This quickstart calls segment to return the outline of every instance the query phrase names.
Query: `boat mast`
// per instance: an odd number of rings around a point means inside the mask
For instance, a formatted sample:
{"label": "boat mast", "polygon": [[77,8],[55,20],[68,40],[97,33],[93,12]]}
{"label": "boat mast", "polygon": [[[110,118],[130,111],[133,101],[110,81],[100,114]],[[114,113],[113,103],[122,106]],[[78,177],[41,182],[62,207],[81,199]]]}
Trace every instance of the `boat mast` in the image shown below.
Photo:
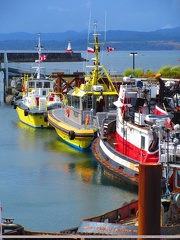
{"label": "boat mast", "polygon": [[92,44],[94,45],[94,49],[95,57],[93,60],[94,60],[94,64],[92,72],[92,85],[97,85],[97,84],[99,77],[99,50],[100,52],[99,43],[100,45],[98,38],[98,36],[101,34],[97,34],[97,21],[94,21],[94,35],[93,33],[94,38],[94,42],[88,44]]}
{"label": "boat mast", "polygon": [[94,32],[93,36],[94,34],[95,48],[94,46],[95,50],[94,48],[95,52],[95,60],[94,65],[95,63],[94,74],[94,83],[91,84],[95,85],[97,84],[97,80],[99,75],[99,55],[98,57],[99,53],[98,55],[99,49],[98,41],[97,26],[97,21],[95,21],[94,24]]}
{"label": "boat mast", "polygon": [[40,79],[41,69],[41,65],[40,67],[41,61],[41,50],[44,48],[41,46],[40,39],[40,34],[38,34],[38,46],[37,44],[36,48],[38,52],[38,60],[37,75],[37,79]]}

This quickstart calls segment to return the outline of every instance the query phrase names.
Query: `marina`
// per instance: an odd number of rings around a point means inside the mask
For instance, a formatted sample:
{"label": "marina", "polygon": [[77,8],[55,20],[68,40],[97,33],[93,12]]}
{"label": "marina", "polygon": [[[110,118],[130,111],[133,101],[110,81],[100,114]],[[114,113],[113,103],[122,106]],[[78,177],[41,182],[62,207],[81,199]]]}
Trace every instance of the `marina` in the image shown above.
{"label": "marina", "polygon": [[[127,203],[133,199],[137,199],[137,191],[130,187],[108,177],[97,162],[91,151],[83,152],[70,147],[60,140],[53,129],[37,129],[31,128],[19,121],[12,107],[7,105],[1,104],[0,108],[2,117],[6,116],[7,119],[3,121],[1,128],[1,150],[3,157],[3,162],[6,166],[3,179],[10,181],[8,185],[8,189],[3,189],[1,201],[3,208],[2,214],[9,213],[4,217],[11,217],[15,218],[15,222],[22,224],[27,229],[37,231],[52,232],[56,232],[76,226],[78,226],[80,221],[85,218],[106,212],[123,205],[125,198]],[[12,189],[18,189],[13,200],[14,208],[12,208],[10,187],[12,184]],[[70,206],[65,207],[67,204],[66,199],[70,200]],[[7,212],[4,212],[4,206],[8,206]],[[98,188],[92,190],[92,185]],[[102,192],[98,189],[102,185]],[[70,182],[66,183],[66,177]],[[90,190],[86,189],[90,184]],[[54,224],[54,218],[58,220]],[[23,213],[28,211],[27,216]],[[34,220],[33,214],[37,216]],[[74,209],[71,208],[74,202]],[[48,182],[52,180],[52,185]],[[38,188],[37,183],[39,183],[40,188]],[[6,130],[6,134],[2,133]],[[69,191],[66,195],[66,190]],[[98,196],[99,193],[103,194]],[[108,202],[107,198],[110,198]]]}

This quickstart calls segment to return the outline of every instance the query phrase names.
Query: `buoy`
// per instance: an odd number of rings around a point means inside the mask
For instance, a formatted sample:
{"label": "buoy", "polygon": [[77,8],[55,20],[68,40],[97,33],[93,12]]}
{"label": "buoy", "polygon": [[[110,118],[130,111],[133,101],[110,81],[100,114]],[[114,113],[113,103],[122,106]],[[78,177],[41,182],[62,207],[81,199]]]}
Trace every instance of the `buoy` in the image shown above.
{"label": "buoy", "polygon": [[66,116],[69,117],[70,115],[70,110],[67,106],[66,111]]}
{"label": "buoy", "polygon": [[90,120],[90,118],[88,114],[87,114],[85,118],[85,125],[88,125]]}

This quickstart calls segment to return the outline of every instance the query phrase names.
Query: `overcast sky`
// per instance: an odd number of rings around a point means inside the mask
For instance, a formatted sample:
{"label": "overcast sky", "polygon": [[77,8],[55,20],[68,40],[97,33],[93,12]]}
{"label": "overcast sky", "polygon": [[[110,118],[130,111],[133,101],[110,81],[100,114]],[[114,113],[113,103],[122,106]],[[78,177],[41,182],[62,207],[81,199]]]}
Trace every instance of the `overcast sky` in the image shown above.
{"label": "overcast sky", "polygon": [[180,25],[180,0],[0,0],[0,33],[24,32],[31,33],[37,33],[64,32],[69,30],[82,31],[92,30],[94,20],[97,20],[98,26],[98,30],[124,30],[147,31],[152,31],[160,29],[179,27]]}

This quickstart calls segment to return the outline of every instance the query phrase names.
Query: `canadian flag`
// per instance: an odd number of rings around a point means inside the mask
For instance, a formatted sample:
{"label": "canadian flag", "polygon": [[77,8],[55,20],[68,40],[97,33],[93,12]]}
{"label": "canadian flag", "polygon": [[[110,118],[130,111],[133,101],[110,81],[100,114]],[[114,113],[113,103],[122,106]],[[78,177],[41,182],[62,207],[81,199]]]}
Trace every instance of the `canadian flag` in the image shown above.
{"label": "canadian flag", "polygon": [[109,52],[116,50],[117,49],[112,47],[108,47],[105,49]]}
{"label": "canadian flag", "polygon": [[88,53],[94,53],[94,49],[90,47],[88,47],[87,50]]}
{"label": "canadian flag", "polygon": [[[44,61],[45,59],[46,61],[46,55],[42,55],[40,58],[40,63]],[[36,63],[39,63],[39,60],[35,60]]]}
{"label": "canadian flag", "polygon": [[43,55],[40,57],[40,61],[42,61],[46,60],[46,55]]}

